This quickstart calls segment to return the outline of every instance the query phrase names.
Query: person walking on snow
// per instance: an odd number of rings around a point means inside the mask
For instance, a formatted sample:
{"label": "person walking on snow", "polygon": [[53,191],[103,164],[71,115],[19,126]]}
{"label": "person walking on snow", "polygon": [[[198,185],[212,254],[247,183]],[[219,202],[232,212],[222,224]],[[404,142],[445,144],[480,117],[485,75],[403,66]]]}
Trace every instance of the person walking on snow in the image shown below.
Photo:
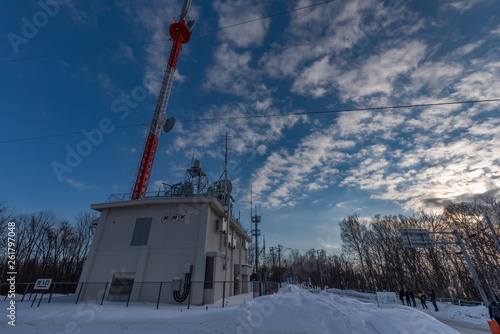
{"label": "person walking on snow", "polygon": [[404,288],[400,290],[399,294],[402,305],[405,305],[404,301],[405,293]]}
{"label": "person walking on snow", "polygon": [[421,291],[420,290],[418,296],[421,302],[422,308],[424,309],[428,309],[428,307],[426,305],[426,298],[425,294]]}
{"label": "person walking on snow", "polygon": [[405,293],[406,301],[407,306],[411,306],[410,295],[409,296],[409,291],[412,291],[409,289],[407,289]]}
{"label": "person walking on snow", "polygon": [[436,295],[434,291],[435,290],[430,290],[429,295],[431,302],[435,308],[435,311],[439,311],[436,303]]}
{"label": "person walking on snow", "polygon": [[410,301],[412,301],[413,305],[413,307],[416,307],[415,296],[413,292],[409,287],[407,291],[406,290],[406,295],[407,305],[410,306],[411,306]]}

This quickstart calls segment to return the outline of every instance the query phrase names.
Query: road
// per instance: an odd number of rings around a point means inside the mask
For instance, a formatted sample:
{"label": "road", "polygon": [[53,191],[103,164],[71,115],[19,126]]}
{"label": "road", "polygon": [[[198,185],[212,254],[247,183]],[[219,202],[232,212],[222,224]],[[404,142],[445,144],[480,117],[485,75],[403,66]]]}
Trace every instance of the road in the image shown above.
{"label": "road", "polygon": [[437,320],[453,328],[459,332],[463,334],[491,334],[491,331],[489,329],[487,323],[484,327],[478,325],[447,319],[441,319],[437,318]]}

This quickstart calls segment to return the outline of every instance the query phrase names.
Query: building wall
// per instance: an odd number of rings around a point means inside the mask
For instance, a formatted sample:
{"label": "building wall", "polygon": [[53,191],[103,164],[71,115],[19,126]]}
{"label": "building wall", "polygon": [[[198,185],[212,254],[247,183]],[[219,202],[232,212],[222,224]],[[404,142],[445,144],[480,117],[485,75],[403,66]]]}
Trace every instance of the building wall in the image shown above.
{"label": "building wall", "polygon": [[[113,203],[105,203],[91,206],[101,212],[93,242],[79,282],[102,282],[93,284],[86,284],[82,290],[81,299],[100,298],[106,286],[112,279],[114,273],[135,273],[134,284],[130,301],[139,301],[156,302],[161,281],[171,281],[175,276],[184,279],[183,265],[190,262],[193,266],[191,281],[204,282],[206,258],[209,253],[217,254],[215,262],[214,279],[222,281],[235,279],[234,264],[246,263],[246,251],[241,249],[241,241],[242,235],[238,236],[238,249],[229,249],[227,274],[223,269],[225,257],[225,235],[216,231],[216,220],[222,218],[223,210],[219,203],[212,199],[183,199],[159,198]],[[222,284],[215,284],[212,292],[204,290],[204,284],[193,284],[191,294],[191,303],[198,304],[213,302],[222,297]],[[151,218],[151,226],[147,245],[130,246],[137,218]],[[171,284],[162,284],[161,302],[174,303]],[[232,284],[227,284],[226,297],[234,293]],[[240,234],[240,228],[231,228],[230,233]],[[177,214],[178,220],[172,219]],[[179,219],[183,214],[185,219]]]}

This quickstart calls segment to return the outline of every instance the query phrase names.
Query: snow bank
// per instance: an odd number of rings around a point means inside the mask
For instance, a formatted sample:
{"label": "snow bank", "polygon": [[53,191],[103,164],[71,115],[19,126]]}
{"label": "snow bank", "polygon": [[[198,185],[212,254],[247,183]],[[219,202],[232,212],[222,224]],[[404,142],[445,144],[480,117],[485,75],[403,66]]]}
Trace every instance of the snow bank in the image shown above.
{"label": "snow bank", "polygon": [[[39,308],[31,308],[29,303],[17,303],[18,310],[17,325],[15,329],[2,322],[0,326],[0,332],[29,334],[34,333],[83,333],[110,334],[126,332],[149,333],[195,334],[202,333],[236,334],[261,333],[265,334],[298,333],[340,333],[356,334],[385,333],[416,334],[420,333],[453,334],[457,332],[428,315],[412,308],[378,309],[376,304],[362,302],[354,299],[323,292],[316,294],[289,284],[277,294],[253,299],[235,307],[219,308],[215,305],[203,306],[196,306],[189,310],[177,305],[161,305],[158,311],[153,304],[132,304],[126,309],[123,304],[113,303],[102,306],[92,303],[67,304],[63,303],[42,304]],[[0,308],[7,304],[2,302]]]}

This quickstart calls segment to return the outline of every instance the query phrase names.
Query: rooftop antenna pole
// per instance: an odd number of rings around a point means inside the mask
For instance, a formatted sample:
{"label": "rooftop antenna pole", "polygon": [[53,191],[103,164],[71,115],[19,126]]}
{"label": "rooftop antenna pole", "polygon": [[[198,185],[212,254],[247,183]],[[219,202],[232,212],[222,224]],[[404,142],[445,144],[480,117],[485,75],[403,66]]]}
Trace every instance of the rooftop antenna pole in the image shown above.
{"label": "rooftop antenna pole", "polygon": [[261,217],[257,214],[257,208],[255,208],[256,213],[254,216],[252,210],[253,206],[252,191],[252,186],[251,189],[251,222],[254,223],[254,227],[251,231],[251,235],[255,237],[255,271],[260,281],[259,266],[259,252],[258,237],[261,233],[260,229],[259,229],[258,225],[261,221]]}
{"label": "rooftop antenna pole", "polygon": [[227,269],[228,255],[229,233],[231,214],[231,197],[228,191],[228,175],[227,171],[228,155],[228,138],[230,137],[227,133],[225,136],[225,158],[224,181],[224,192],[227,203],[227,217],[226,240],[226,246],[225,257],[224,272],[225,276],[223,286],[223,302],[222,306],[224,309],[225,291],[228,267]]}

